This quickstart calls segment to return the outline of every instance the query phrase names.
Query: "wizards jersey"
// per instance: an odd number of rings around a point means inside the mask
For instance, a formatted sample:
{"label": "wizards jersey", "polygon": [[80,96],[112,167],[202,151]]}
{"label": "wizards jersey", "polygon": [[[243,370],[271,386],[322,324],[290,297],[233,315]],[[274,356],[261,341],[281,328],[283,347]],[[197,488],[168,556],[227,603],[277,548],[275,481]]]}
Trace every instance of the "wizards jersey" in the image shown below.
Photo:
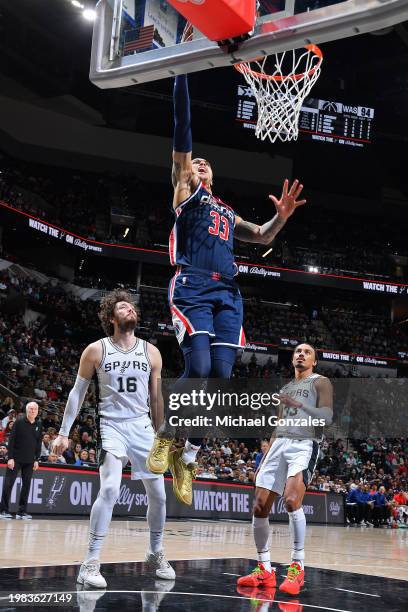
{"label": "wizards jersey", "polygon": [[170,237],[169,246],[171,265],[188,266],[200,270],[219,273],[228,277],[234,276],[237,272],[237,267],[234,262],[233,247],[234,229],[236,221],[236,215],[232,208],[214,196],[200,183],[191,196],[180,204],[174,211],[176,218]]}

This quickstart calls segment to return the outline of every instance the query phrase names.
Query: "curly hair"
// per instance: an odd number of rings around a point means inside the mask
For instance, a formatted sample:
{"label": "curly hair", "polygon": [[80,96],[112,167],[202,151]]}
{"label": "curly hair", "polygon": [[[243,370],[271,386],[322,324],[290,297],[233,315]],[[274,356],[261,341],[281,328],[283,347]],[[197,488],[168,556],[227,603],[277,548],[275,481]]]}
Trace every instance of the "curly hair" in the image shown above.
{"label": "curly hair", "polygon": [[116,303],[124,301],[133,305],[134,307],[134,302],[130,293],[122,289],[116,289],[101,299],[99,316],[103,329],[107,336],[112,336],[114,333],[114,327],[111,321],[114,315],[114,310]]}

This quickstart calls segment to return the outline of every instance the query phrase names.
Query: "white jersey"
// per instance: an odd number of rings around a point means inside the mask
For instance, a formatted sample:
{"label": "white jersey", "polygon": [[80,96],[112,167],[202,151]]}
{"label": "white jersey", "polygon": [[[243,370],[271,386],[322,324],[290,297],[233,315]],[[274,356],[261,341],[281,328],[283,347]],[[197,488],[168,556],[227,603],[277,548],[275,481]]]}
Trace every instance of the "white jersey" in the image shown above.
{"label": "white jersey", "polygon": [[[300,402],[304,405],[316,408],[318,399],[317,389],[313,383],[321,375],[313,373],[304,379],[293,379],[280,390],[280,393],[285,394]],[[295,425],[289,424],[285,425],[278,425],[275,430],[275,434],[279,437],[298,439],[322,439],[323,429],[322,427]],[[280,418],[287,419],[304,419],[308,420],[311,416],[304,409],[286,406],[284,406],[283,413]]]}
{"label": "white jersey", "polygon": [[101,362],[96,371],[97,376],[98,412],[101,417],[111,419],[126,419],[140,417],[149,413],[149,384],[151,368],[146,341],[136,338],[134,346],[126,351],[115,345],[111,338],[104,338],[100,340],[102,346],[103,354]]}

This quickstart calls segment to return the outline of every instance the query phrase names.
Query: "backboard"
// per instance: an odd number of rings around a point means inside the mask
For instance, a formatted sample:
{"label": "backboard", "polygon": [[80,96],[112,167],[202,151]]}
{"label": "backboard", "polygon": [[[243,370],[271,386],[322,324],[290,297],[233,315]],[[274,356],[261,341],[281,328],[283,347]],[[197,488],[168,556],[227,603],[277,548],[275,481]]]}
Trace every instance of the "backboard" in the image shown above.
{"label": "backboard", "polygon": [[[176,10],[164,0],[99,0],[96,9],[91,58],[90,80],[100,88],[116,88],[170,77],[175,75],[230,65],[257,57],[301,47],[312,43],[317,44],[385,28],[408,19],[408,0],[260,0],[255,29],[249,39],[240,44],[236,50],[227,52],[195,30],[193,41],[180,43],[185,22]],[[178,0],[201,4],[204,11],[206,0]]]}

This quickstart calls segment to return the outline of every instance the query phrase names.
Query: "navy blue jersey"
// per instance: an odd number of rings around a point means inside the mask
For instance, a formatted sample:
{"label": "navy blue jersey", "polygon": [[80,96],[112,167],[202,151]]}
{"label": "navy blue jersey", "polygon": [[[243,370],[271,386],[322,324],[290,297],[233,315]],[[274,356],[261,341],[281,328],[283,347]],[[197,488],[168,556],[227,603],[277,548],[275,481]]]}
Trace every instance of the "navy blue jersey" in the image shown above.
{"label": "navy blue jersey", "polygon": [[234,262],[233,248],[234,230],[236,219],[236,215],[232,208],[213,195],[200,183],[192,195],[178,206],[174,211],[176,219],[171,233],[169,242],[170,260],[172,265],[187,266],[232,277],[237,273],[237,268]]}

